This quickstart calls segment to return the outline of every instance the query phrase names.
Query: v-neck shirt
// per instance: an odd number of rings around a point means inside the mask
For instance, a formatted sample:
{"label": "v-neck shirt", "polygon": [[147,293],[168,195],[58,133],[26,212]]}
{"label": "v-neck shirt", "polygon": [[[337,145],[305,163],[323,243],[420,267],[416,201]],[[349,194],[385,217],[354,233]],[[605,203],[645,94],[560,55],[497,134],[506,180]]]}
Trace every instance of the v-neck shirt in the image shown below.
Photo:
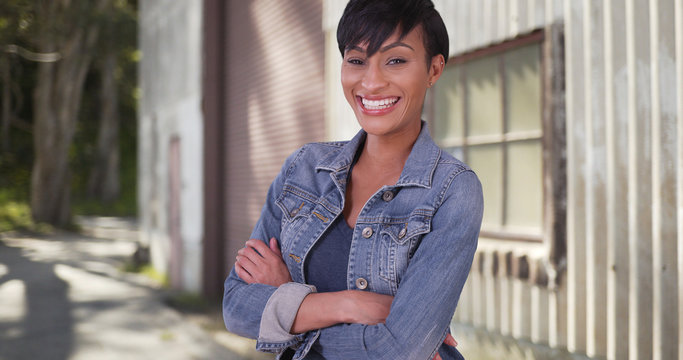
{"label": "v-neck shirt", "polygon": [[326,232],[316,243],[310,251],[309,255],[306,259],[304,267],[305,278],[307,283],[315,286],[318,292],[332,292],[336,291],[347,290],[347,273],[349,256],[353,233],[353,229],[348,226],[343,215],[340,214]]}

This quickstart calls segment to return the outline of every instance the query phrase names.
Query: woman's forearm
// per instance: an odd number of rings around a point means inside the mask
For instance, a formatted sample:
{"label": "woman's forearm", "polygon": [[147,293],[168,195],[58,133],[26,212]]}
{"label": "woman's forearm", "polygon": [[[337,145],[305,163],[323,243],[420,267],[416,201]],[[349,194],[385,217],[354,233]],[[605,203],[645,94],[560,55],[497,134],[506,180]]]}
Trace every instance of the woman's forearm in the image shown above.
{"label": "woman's forearm", "polygon": [[291,329],[289,333],[297,334],[334,325],[334,324],[346,322],[344,316],[343,305],[346,299],[343,292],[330,292],[328,293],[312,293],[306,296],[302,302],[299,308]]}
{"label": "woman's forearm", "polygon": [[290,332],[296,334],[316,329],[320,329],[341,323],[357,323],[371,325],[384,322],[389,313],[393,296],[383,295],[370,292],[353,290],[336,292],[322,293],[312,293],[306,296],[300,306]]}

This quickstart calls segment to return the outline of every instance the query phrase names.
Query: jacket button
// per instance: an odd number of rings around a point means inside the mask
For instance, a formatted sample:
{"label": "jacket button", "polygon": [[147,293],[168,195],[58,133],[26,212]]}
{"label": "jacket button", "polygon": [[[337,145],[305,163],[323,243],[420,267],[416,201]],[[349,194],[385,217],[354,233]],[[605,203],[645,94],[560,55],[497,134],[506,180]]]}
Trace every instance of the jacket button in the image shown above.
{"label": "jacket button", "polygon": [[298,214],[299,210],[300,209],[297,208],[293,209],[290,213],[290,217],[294,217]]}
{"label": "jacket button", "polygon": [[390,202],[394,197],[394,195],[392,191],[385,191],[382,196],[383,200],[386,202]]}
{"label": "jacket button", "polygon": [[369,238],[373,235],[373,231],[371,227],[365,227],[362,232],[362,236],[367,239],[368,238]]}
{"label": "jacket button", "polygon": [[367,280],[361,277],[356,280],[356,287],[361,290],[363,290],[367,288],[368,284]]}
{"label": "jacket button", "polygon": [[399,239],[401,239],[406,236],[407,232],[407,228],[404,227],[399,233],[398,235]]}

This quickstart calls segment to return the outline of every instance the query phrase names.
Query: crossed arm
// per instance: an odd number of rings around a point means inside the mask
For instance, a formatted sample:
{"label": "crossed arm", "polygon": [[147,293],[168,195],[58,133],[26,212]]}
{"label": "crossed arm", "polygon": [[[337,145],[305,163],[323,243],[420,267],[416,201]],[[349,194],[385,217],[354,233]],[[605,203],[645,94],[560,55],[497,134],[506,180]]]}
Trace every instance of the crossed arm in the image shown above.
{"label": "crossed arm", "polygon": [[[379,294],[365,291],[348,290],[339,292],[321,293],[311,293],[305,297],[299,308],[290,332],[296,334],[327,327],[342,323],[373,325],[380,323],[384,323],[390,312],[393,296]],[[236,273],[242,280],[249,284],[256,283],[269,285],[277,287],[292,280],[288,270],[283,260],[275,238],[271,238],[268,247],[263,241],[252,239],[248,240],[245,247],[238,251],[235,266]],[[455,340],[449,333],[443,343],[452,346],[458,346]],[[437,352],[432,360],[442,360]]]}
{"label": "crossed arm", "polygon": [[[311,329],[319,329],[317,340],[326,358],[396,358],[401,357],[426,358],[438,344],[437,339],[449,345],[455,345],[445,331],[468,273],[476,246],[482,211],[481,185],[473,172],[464,172],[455,177],[449,193],[432,220],[432,231],[424,237],[403,278],[395,298],[369,292],[350,290],[334,293],[311,293],[303,297],[289,329],[290,334],[298,334],[295,339],[261,343],[262,350],[274,349],[301,341]],[[286,287],[279,285],[289,281],[290,277],[275,241],[250,240],[245,248],[241,250],[234,268],[226,280],[223,302],[223,315],[226,326],[232,332],[255,339],[260,335],[259,321],[263,320],[262,312],[275,292]],[[252,234],[251,239],[269,239],[280,226],[282,214],[276,203],[288,173],[294,171],[296,161],[306,148],[288,157],[280,173],[271,186],[261,216]]]}

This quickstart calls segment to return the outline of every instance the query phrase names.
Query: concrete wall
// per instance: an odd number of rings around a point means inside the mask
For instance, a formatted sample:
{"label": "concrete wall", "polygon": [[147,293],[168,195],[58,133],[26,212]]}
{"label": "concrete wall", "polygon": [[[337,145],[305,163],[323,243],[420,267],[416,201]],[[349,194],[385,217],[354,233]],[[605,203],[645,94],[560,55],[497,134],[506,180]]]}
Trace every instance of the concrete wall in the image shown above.
{"label": "concrete wall", "polygon": [[169,275],[172,284],[176,287],[191,291],[199,291],[201,283],[201,252],[203,208],[202,170],[202,145],[203,119],[201,109],[202,1],[144,0],[140,2],[140,44],[143,54],[139,69],[142,94],[139,110],[139,193],[140,241],[150,247],[152,263],[158,271]]}
{"label": "concrete wall", "polygon": [[[474,265],[453,321],[460,348],[468,358],[516,359],[567,358],[651,359],[683,359],[683,222],[683,21],[683,1],[631,0],[592,1],[584,0],[434,0],[448,27],[451,41],[451,55],[459,55],[513,38],[539,28],[549,30],[554,23],[564,34],[566,93],[566,178],[567,194],[566,257],[557,264],[550,263],[550,242],[534,243],[481,239]],[[339,56],[333,32],[344,7],[338,1],[326,0],[323,24],[327,33],[326,60],[329,137],[345,136],[348,113],[336,110],[344,105],[338,78]],[[531,276],[522,276],[513,269],[527,263]],[[549,275],[548,283],[537,281],[533,273]]]}

